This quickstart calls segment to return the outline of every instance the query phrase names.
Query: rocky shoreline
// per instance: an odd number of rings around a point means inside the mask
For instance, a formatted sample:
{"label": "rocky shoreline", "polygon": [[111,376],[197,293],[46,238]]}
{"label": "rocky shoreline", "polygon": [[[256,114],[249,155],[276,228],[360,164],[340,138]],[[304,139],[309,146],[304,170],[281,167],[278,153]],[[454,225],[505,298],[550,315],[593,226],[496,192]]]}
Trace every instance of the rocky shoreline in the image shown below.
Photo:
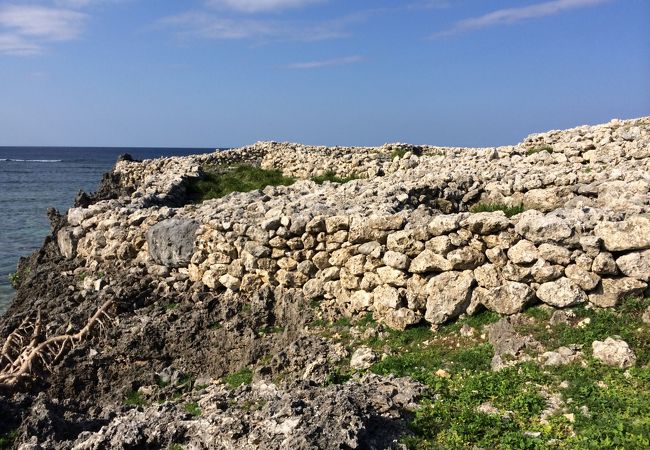
{"label": "rocky shoreline", "polygon": [[[120,160],[95,195],[79,195],[76,206],[62,216],[51,211],[52,233],[40,251],[20,262],[17,298],[0,321],[0,436],[11,434],[12,448],[98,449],[119,448],[401,448],[413,429],[409,422],[426,389],[420,380],[367,370],[390,354],[360,344],[423,326],[433,333],[461,318],[488,312],[504,318],[485,332],[493,351],[492,370],[498,370],[538,358],[526,351],[531,341],[514,338],[522,313],[535,306],[565,312],[574,307],[617,309],[633,297],[648,297],[650,276],[650,117],[532,135],[516,146],[476,149],[388,144],[378,148],[331,148],[269,142],[212,154],[141,161]],[[287,186],[274,186],[197,203],[188,194],[192,181],[203,178],[210,166],[255,165],[298,180]],[[637,364],[635,349],[614,335],[610,340],[594,341],[592,357],[623,369]],[[552,360],[568,364],[581,360],[581,349],[552,349],[538,347],[540,365]],[[328,325],[348,321],[351,340],[343,342]],[[317,184],[312,179],[325,173],[348,181]]]}

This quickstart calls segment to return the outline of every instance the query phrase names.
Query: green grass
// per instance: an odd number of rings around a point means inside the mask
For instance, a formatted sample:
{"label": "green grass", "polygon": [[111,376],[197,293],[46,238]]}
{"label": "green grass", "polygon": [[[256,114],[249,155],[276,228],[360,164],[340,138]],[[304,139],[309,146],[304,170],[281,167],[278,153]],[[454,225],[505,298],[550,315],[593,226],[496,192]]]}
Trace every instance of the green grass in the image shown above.
{"label": "green grass", "polygon": [[[572,309],[576,316],[569,324],[560,324],[551,328],[546,328],[546,321],[538,320],[531,324],[519,326],[517,330],[522,333],[534,335],[536,339],[551,349],[576,344],[583,346],[583,351],[590,355],[592,342],[596,340],[603,340],[608,337],[618,335],[634,349],[637,357],[637,365],[642,366],[650,363],[650,325],[643,323],[641,317],[646,307],[650,305],[650,298],[626,298],[617,309],[608,309],[577,307]],[[578,323],[587,318],[591,321],[584,327],[577,326]],[[530,309],[526,314],[531,315]],[[539,312],[533,312],[532,314],[539,314]]]}
{"label": "green grass", "polygon": [[553,152],[553,150],[552,146],[548,145],[543,145],[541,146],[535,147],[530,149],[525,152],[526,156],[530,156],[537,153],[544,151],[551,153]]}
{"label": "green grass", "polygon": [[410,150],[404,149],[399,148],[394,150],[393,151],[391,154],[391,159],[395,159],[397,157],[402,158],[406,155],[405,154]]}
{"label": "green grass", "polygon": [[185,405],[185,411],[189,414],[194,417],[197,417],[201,415],[201,410],[199,406],[196,402],[192,402]]}
{"label": "green grass", "polygon": [[[425,395],[410,420],[412,434],[402,440],[409,448],[421,450],[486,448],[495,449],[612,449],[621,450],[650,448],[650,325],[642,323],[641,317],[650,299],[628,298],[616,309],[574,308],[575,316],[568,325],[562,324],[549,328],[547,324],[553,310],[537,306],[526,310],[529,322],[523,321],[516,329],[540,341],[549,350],[565,345],[577,344],[583,346],[585,361],[557,367],[542,367],[532,361],[494,372],[489,369],[493,351],[491,346],[479,338],[483,326],[497,320],[499,316],[487,311],[441,327],[435,332],[424,326],[411,328],[402,332],[390,331],[365,343],[388,355],[370,367],[373,373],[412,377],[426,385]],[[592,341],[619,334],[634,350],[637,356],[636,368],[624,370],[602,364],[590,357]],[[541,413],[548,406],[543,391],[559,395],[565,409],[555,412],[543,423]],[[474,337],[463,337],[457,332],[464,323],[477,329]],[[478,412],[477,407],[486,402],[498,410],[498,415]],[[578,327],[577,323],[588,317],[591,323],[584,327]],[[441,376],[435,374],[440,368],[447,372]],[[564,413],[574,417],[573,423]]]}
{"label": "green grass", "polygon": [[169,448],[169,450],[183,450],[183,446],[180,444],[172,444]]}
{"label": "green grass", "polygon": [[267,170],[251,165],[239,165],[231,167],[217,167],[207,168],[202,178],[191,181],[188,186],[187,191],[189,198],[195,201],[199,202],[211,199],[223,197],[233,192],[247,192],[263,188],[267,186],[290,185],[296,181],[292,178],[283,176],[281,171],[277,170]]}
{"label": "green grass", "polygon": [[0,450],[7,450],[13,447],[13,445],[18,436],[18,430],[14,430],[4,434],[0,434]]}
{"label": "green grass", "polygon": [[352,174],[346,177],[341,177],[337,176],[336,172],[332,171],[328,171],[323,174],[318,176],[312,177],[311,180],[320,185],[327,181],[330,182],[343,184],[356,179],[359,179],[359,176],[355,174]]}
{"label": "green grass", "polygon": [[135,390],[136,391],[132,391],[127,394],[124,400],[124,404],[128,406],[142,406],[146,405],[147,402],[142,397],[139,391]]}
{"label": "green grass", "polygon": [[253,374],[252,370],[248,368],[244,368],[244,369],[226,376],[224,378],[225,383],[232,388],[236,388],[242,385],[251,383],[253,378]]}
{"label": "green grass", "polygon": [[522,213],[524,209],[523,205],[508,206],[508,205],[497,203],[479,203],[470,207],[470,212],[474,213],[487,212],[503,211],[507,217],[511,217],[518,214]]}

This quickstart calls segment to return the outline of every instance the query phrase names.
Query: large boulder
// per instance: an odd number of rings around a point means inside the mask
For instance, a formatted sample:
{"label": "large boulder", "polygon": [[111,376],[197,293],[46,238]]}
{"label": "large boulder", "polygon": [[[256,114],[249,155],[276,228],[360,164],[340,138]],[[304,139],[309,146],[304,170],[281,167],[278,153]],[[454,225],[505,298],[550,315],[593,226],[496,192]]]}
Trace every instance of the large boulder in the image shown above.
{"label": "large boulder", "polygon": [[149,255],[152,260],[159,264],[169,267],[182,267],[188,265],[195,250],[195,233],[199,226],[198,222],[192,220],[178,219],[171,218],[163,221],[151,227],[146,233]]}

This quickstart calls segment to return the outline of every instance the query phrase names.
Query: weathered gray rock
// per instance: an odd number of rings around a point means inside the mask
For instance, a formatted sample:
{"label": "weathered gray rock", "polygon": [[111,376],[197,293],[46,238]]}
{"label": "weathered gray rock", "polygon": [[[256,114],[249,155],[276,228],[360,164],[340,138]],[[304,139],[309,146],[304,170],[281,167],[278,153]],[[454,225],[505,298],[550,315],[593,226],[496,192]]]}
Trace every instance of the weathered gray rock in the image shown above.
{"label": "weathered gray rock", "polygon": [[537,290],[536,293],[537,297],[544,303],[561,308],[574,305],[580,303],[586,302],[588,298],[584,291],[575,283],[569,279],[564,277],[554,281],[542,284]]}
{"label": "weathered gray rock", "polygon": [[644,250],[646,251],[633,252],[619,257],[616,261],[616,265],[624,275],[646,282],[650,281],[650,250]]}
{"label": "weathered gray rock", "polygon": [[634,366],[636,362],[636,356],[627,343],[619,338],[608,337],[603,341],[593,341],[592,346],[593,356],[608,365],[616,366],[620,368],[626,368]]}
{"label": "weathered gray rock", "polygon": [[167,219],[155,225],[149,229],[146,236],[147,240],[149,255],[154,262],[170,267],[182,267],[188,265],[195,249],[196,232],[200,224],[194,220],[176,219]]}
{"label": "weathered gray rock", "polygon": [[643,216],[634,216],[620,222],[606,222],[600,223],[595,227],[594,232],[597,237],[601,238],[606,249],[610,251],[619,251],[642,250],[650,247],[650,218]]}
{"label": "weathered gray rock", "polygon": [[475,280],[471,271],[467,271],[459,272],[452,271],[443,273],[432,278],[426,287],[428,294],[425,317],[428,322],[434,324],[440,324],[457,317],[466,310],[469,305],[471,300],[472,290],[475,284]]}

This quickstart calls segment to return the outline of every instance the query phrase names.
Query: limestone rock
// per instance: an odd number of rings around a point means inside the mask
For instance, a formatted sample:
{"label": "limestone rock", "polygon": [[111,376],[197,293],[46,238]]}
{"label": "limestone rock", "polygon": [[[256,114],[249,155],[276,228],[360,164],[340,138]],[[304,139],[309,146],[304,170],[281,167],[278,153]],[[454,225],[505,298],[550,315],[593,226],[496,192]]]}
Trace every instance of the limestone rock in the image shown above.
{"label": "limestone rock", "polygon": [[585,291],[590,291],[596,288],[601,278],[597,275],[577,265],[573,264],[566,267],[565,272],[566,276],[571,280],[576,283],[579,287]]}
{"label": "limestone rock", "polygon": [[527,240],[521,240],[507,251],[507,255],[510,260],[511,261],[516,264],[525,265],[534,263],[538,259],[539,255],[537,249],[533,243]]}
{"label": "limestone rock", "polygon": [[[510,226],[510,222],[503,211],[498,211],[496,212],[485,212],[472,214],[460,223],[461,225],[473,233],[481,235],[487,235],[494,234],[506,229]],[[439,226],[435,227],[437,232],[444,228],[443,227]]]}
{"label": "limestone rock", "polygon": [[563,277],[555,281],[544,283],[537,289],[536,294],[539,299],[543,302],[550,305],[563,308],[587,301],[587,296],[583,290],[578,285],[568,278]]}
{"label": "limestone rock", "polygon": [[451,270],[452,265],[445,257],[426,249],[412,260],[409,267],[409,271],[416,274],[432,272],[439,272]]}
{"label": "limestone rock", "polygon": [[514,314],[520,312],[531,302],[534,297],[534,292],[527,284],[509,281],[505,281],[502,285],[491,288],[479,288],[475,289],[472,301],[473,308],[480,304],[484,305],[486,308],[499,314],[508,315]]}
{"label": "limestone rock", "polygon": [[592,265],[592,271],[599,275],[614,275],[618,274],[618,271],[616,263],[611,253],[607,252],[600,252],[594,259]]}
{"label": "limestone rock", "polygon": [[462,216],[457,214],[453,214],[451,215],[443,215],[435,216],[431,221],[428,226],[429,230],[433,236],[438,236],[452,232],[457,230],[460,226]]}
{"label": "limestone rock", "polygon": [[366,346],[361,346],[354,351],[351,358],[350,363],[350,368],[357,370],[364,370],[370,368],[376,359],[377,357],[374,351],[370,348]]}
{"label": "limestone rock", "polygon": [[407,256],[405,254],[389,250],[384,254],[383,261],[386,266],[401,270],[407,270],[409,266],[410,262],[410,258]]}
{"label": "limestone rock", "polygon": [[619,257],[616,261],[616,265],[624,275],[646,282],[650,281],[650,250],[644,250],[646,251],[633,252]]}
{"label": "limestone rock", "polygon": [[636,362],[636,357],[634,353],[626,342],[618,338],[609,337],[602,341],[593,341],[592,346],[593,356],[608,365],[616,366],[620,368],[626,368],[634,366]]}
{"label": "limestone rock", "polygon": [[573,233],[571,227],[567,221],[559,217],[550,215],[543,215],[535,211],[526,211],[519,216],[521,216],[515,227],[515,231],[519,234],[535,244],[552,243],[560,243],[571,237]]}
{"label": "limestone rock", "polygon": [[457,317],[466,310],[469,305],[471,300],[472,290],[475,284],[475,280],[471,271],[458,272],[453,271],[443,273],[432,278],[429,282],[426,288],[428,292],[428,298],[426,307],[425,320],[433,324],[440,324]]}
{"label": "limestone rock", "polygon": [[589,295],[589,301],[594,304],[600,307],[614,307],[623,299],[628,296],[639,295],[648,287],[647,283],[631,278],[606,278],[602,279],[601,284],[594,293]]}
{"label": "limestone rock", "polygon": [[600,223],[595,227],[594,232],[596,236],[602,239],[605,247],[608,251],[619,251],[642,250],[650,247],[650,218],[642,216],[634,216],[620,222],[606,222]]}

